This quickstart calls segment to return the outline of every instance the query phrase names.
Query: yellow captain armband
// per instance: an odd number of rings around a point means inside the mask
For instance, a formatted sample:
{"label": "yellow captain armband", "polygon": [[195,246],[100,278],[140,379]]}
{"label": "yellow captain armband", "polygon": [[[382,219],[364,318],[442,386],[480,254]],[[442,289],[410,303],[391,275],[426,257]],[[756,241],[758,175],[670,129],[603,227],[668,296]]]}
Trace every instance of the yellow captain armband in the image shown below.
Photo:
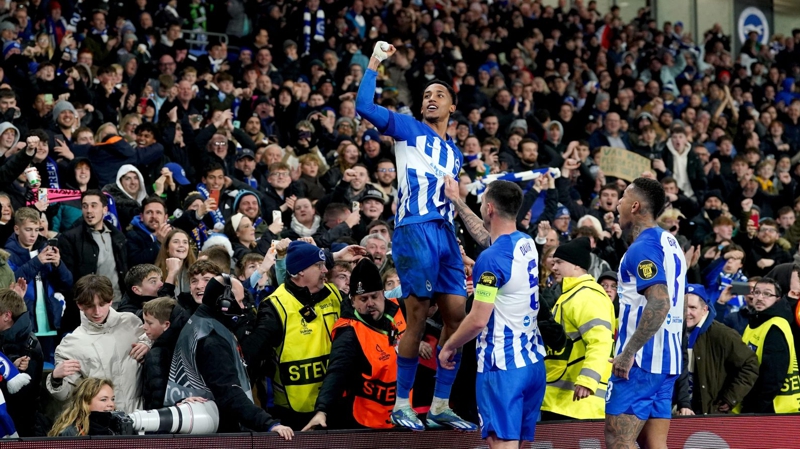
{"label": "yellow captain armband", "polygon": [[486,271],[481,274],[475,288],[474,299],[481,302],[493,304],[495,302],[498,290],[497,285],[497,277],[493,273]]}

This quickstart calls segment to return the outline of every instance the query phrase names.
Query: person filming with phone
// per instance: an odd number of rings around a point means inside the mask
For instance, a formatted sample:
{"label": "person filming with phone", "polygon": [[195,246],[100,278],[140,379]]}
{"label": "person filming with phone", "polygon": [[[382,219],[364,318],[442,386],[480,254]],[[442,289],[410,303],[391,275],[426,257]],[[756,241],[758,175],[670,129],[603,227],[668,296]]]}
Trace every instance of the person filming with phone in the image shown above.
{"label": "person filming with phone", "polygon": [[40,340],[46,361],[53,362],[57,331],[60,327],[65,303],[63,293],[69,291],[73,284],[73,275],[61,260],[61,254],[55,239],[47,240],[39,234],[40,220],[40,212],[32,208],[24,207],[17,210],[14,215],[14,233],[7,242],[5,248],[10,254],[8,262],[17,279],[24,279],[26,286],[23,297],[25,301],[34,334]]}

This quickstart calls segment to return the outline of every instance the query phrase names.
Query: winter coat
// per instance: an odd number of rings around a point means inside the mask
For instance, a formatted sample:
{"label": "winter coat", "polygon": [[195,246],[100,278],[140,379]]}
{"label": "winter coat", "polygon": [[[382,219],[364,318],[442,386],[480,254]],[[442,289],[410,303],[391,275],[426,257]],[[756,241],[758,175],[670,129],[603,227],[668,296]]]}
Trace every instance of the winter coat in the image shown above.
{"label": "winter coat", "polygon": [[[695,342],[692,353],[694,372],[690,374],[686,368],[676,384],[679,408],[690,408],[697,414],[718,414],[717,406],[721,403],[727,403],[731,409],[740,403],[754,385],[758,377],[758,360],[755,354],[742,342],[741,337],[736,331],[714,319],[713,313],[709,313]],[[688,376],[692,376],[693,389],[690,396],[688,386]]]}
{"label": "winter coat", "polygon": [[[68,292],[73,286],[73,277],[63,259],[57,268],[51,264],[43,264],[37,256],[31,257],[30,250],[22,247],[19,242],[16,233],[7,241],[6,248],[11,253],[8,263],[17,278],[24,278],[27,282],[27,287],[24,297],[28,313],[31,319],[34,333],[38,331],[38,324],[36,320],[36,303],[37,299],[36,284],[37,276],[41,275],[41,279],[44,290],[45,305],[50,329],[55,330],[61,327],[61,320],[65,307],[64,295],[59,295],[60,299],[56,297],[56,292]],[[33,245],[40,252],[47,246],[47,242],[41,235]]]}
{"label": "winter coat", "polygon": [[141,367],[138,361],[129,355],[133,344],[140,342],[150,343],[144,335],[141,321],[135,315],[110,309],[105,323],[99,324],[90,321],[81,313],[81,325],[73,332],[65,337],[55,351],[55,366],[67,360],[80,360],[80,371],[58,382],[49,375],[46,383],[47,389],[57,400],[65,401],[82,378],[92,377],[110,379],[114,384],[116,409],[129,413],[142,408],[140,376]]}
{"label": "winter coat", "polygon": [[128,266],[132,267],[139,264],[153,264],[157,257],[161,247],[161,243],[156,239],[154,231],[150,231],[141,220],[141,216],[137,215],[132,220],[130,229],[126,234],[126,245],[128,257]]}
{"label": "winter coat", "polygon": [[[142,202],[147,196],[143,174],[137,168],[132,165],[126,164],[119,168],[116,178],[115,184],[110,184],[103,186],[103,191],[109,193],[114,199],[116,203],[117,214],[121,229],[127,229],[135,217],[141,213],[141,206]],[[121,178],[131,172],[135,172],[139,179],[140,188],[137,193],[136,198],[132,198],[123,188],[121,182]]]}
{"label": "winter coat", "polygon": [[159,337],[153,342],[150,350],[145,356],[142,366],[142,392],[143,406],[146,411],[163,407],[170,367],[176,343],[181,331],[191,315],[177,303],[170,316],[170,327]]}
{"label": "winter coat", "polygon": [[23,372],[31,376],[31,382],[16,393],[12,395],[7,391],[7,386],[5,382],[0,383],[0,389],[5,398],[8,412],[13,420],[19,435],[23,437],[28,436],[39,436],[35,429],[38,410],[44,359],[43,351],[39,342],[33,334],[33,324],[28,314],[23,314],[15,320],[14,324],[7,330],[0,333],[0,351],[13,361],[24,356],[30,357],[28,368]]}

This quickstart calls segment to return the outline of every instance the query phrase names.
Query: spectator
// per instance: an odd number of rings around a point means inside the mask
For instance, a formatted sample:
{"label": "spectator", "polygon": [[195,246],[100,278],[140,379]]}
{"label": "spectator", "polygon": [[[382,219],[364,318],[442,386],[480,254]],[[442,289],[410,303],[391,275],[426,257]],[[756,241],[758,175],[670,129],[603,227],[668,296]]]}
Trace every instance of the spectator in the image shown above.
{"label": "spectator", "polygon": [[98,378],[85,378],[77,385],[66,406],[47,435],[53,437],[99,435],[114,435],[110,428],[110,412],[116,410],[116,402],[114,386],[110,380]]}
{"label": "spectator", "polygon": [[191,314],[195,312],[197,308],[202,302],[206,286],[212,277],[223,274],[218,265],[207,260],[199,260],[190,266],[187,273],[189,280],[190,289],[189,292],[183,292],[178,295],[178,304],[185,309]]}
{"label": "spectator", "polygon": [[142,264],[131,267],[127,273],[125,279],[125,283],[127,289],[120,304],[116,310],[119,312],[124,312],[133,313],[142,320],[142,311],[144,304],[158,297],[159,293],[164,285],[162,281],[162,270],[157,266],[150,264]]}
{"label": "spectator", "polygon": [[143,406],[145,410],[159,409],[163,407],[165,398],[170,366],[178,337],[189,317],[185,310],[178,305],[174,299],[167,297],[160,297],[147,302],[142,309],[143,328],[146,336],[152,343],[152,349],[144,356],[142,375],[142,390]]}
{"label": "spectator", "polygon": [[61,321],[65,306],[63,293],[71,289],[73,282],[72,274],[62,261],[60,249],[39,235],[40,214],[37,210],[25,207],[16,211],[14,215],[14,233],[5,245],[10,254],[8,264],[17,279],[24,279],[28,286],[24,293],[24,298],[33,329],[34,334],[40,339],[47,361],[51,362],[56,343],[57,330],[61,327]]}
{"label": "spectator", "polygon": [[114,198],[116,205],[121,228],[126,229],[132,222],[135,216],[140,214],[142,210],[142,203],[147,196],[144,178],[139,170],[134,165],[126,164],[121,167],[117,173],[116,184],[110,184],[103,187],[104,192],[108,193]]}
{"label": "spectator", "polygon": [[692,144],[688,140],[684,126],[676,125],[671,128],[670,132],[670,136],[665,145],[665,151],[663,151],[663,162],[666,167],[672,174],[680,191],[690,198],[702,196],[706,189],[707,184],[707,180],[700,161],[696,154],[691,150]]}
{"label": "spectator", "polygon": [[241,358],[238,343],[230,329],[244,313],[230,289],[230,279],[227,275],[212,277],[207,286],[208,295],[203,296],[202,303],[192,318],[182,329],[175,346],[175,351],[170,368],[164,404],[170,406],[190,397],[200,397],[215,401],[220,411],[219,432],[240,432],[241,426],[258,431],[275,431],[288,440],[294,435],[291,429],[281,424],[253,403],[250,385],[244,362]]}
{"label": "spectator", "polygon": [[174,295],[176,296],[181,293],[189,292],[189,285],[188,270],[194,263],[196,259],[195,253],[188,233],[181,229],[172,229],[167,235],[155,261],[155,265],[161,270],[165,284],[174,286]]}
{"label": "spectator", "polygon": [[40,408],[40,394],[44,360],[42,347],[35,334],[33,324],[23,299],[17,289],[9,289],[4,287],[0,292],[0,351],[14,363],[20,371],[30,375],[32,380],[13,395],[9,393],[6,382],[0,383],[0,389],[5,399],[7,410],[13,421],[19,436],[37,436],[40,432],[37,428],[37,420],[41,419]]}
{"label": "spectator", "polygon": [[300,183],[291,179],[291,170],[288,164],[278,162],[269,166],[268,184],[264,193],[263,211],[265,218],[270,225],[273,221],[272,216],[273,211],[281,211],[282,223],[290,223],[295,201],[299,198],[303,198],[305,195]]}
{"label": "spectator", "polygon": [[[250,219],[254,226],[256,239],[260,239],[267,232],[272,233],[263,217],[261,206],[261,197],[254,192],[246,190],[240,190],[233,202],[234,213],[240,213]],[[279,229],[276,223],[274,229]]]}
{"label": "spectator", "polygon": [[[104,222],[104,218],[108,212],[108,200],[102,192],[95,190],[87,190],[81,194],[81,200],[83,215],[83,220],[72,229],[60,235],[58,247],[61,253],[62,260],[71,271],[74,279],[80,279],[86,275],[94,273],[108,278],[112,286],[112,302],[118,305],[122,298],[122,292],[125,291],[124,281],[127,270],[127,260],[126,243],[124,235],[114,227]],[[69,321],[62,326],[64,332],[69,332],[80,323],[74,321]]]}
{"label": "spectator", "polygon": [[79,384],[79,380],[94,377],[109,378],[117,384],[115,400],[121,410],[130,413],[141,408],[140,363],[149,348],[148,340],[144,335],[141,320],[133,314],[112,309],[113,288],[107,277],[91,274],[81,278],[76,282],[74,299],[81,311],[81,326],[62,340],[55,352],[55,369],[47,378],[47,390],[58,400],[65,400]]}
{"label": "spectator", "polygon": [[792,315],[786,302],[781,299],[782,292],[774,279],[762,278],[755,285],[753,292],[755,313],[750,317],[750,321],[744,332],[743,341],[754,350],[759,362],[759,374],[754,386],[734,410],[737,413],[793,413],[798,411],[798,393],[783,390],[784,385],[797,381],[797,371],[793,368],[797,362],[792,333],[789,323]]}
{"label": "spectator", "polygon": [[748,232],[747,237],[744,241],[750,244],[750,251],[746,258],[746,270],[750,275],[763,276],[767,274],[773,267],[787,262],[791,262],[792,258],[786,251],[777,244],[779,238],[778,229],[778,225],[773,219],[765,218],[759,224],[757,228],[757,241],[753,241],[753,233],[748,224]]}
{"label": "spectator", "polygon": [[702,285],[688,284],[686,291],[686,329],[688,345],[688,354],[684,370],[676,384],[677,407],[679,415],[701,415],[723,413],[730,413],[748,393],[758,379],[758,360],[754,353],[738,339],[738,335],[731,329],[716,320],[714,307],[709,307],[710,299]]}
{"label": "spectator", "polygon": [[254,251],[256,246],[255,228],[249,218],[240,213],[238,213],[230,217],[225,226],[225,234],[231,242],[234,252],[233,257],[234,263],[240,260],[247,254]]}
{"label": "spectator", "polygon": [[130,229],[126,234],[126,245],[129,258],[128,265],[132,266],[145,263],[151,264],[155,262],[163,242],[172,229],[167,219],[166,203],[159,197],[152,196],[144,199],[141,204],[141,213],[133,218]]}
{"label": "spectator", "polygon": [[631,149],[633,148],[629,140],[628,134],[620,129],[621,125],[620,120],[620,116],[615,112],[611,112],[606,115],[603,128],[595,131],[589,138],[589,147],[593,149],[604,146],[609,146],[619,148]]}

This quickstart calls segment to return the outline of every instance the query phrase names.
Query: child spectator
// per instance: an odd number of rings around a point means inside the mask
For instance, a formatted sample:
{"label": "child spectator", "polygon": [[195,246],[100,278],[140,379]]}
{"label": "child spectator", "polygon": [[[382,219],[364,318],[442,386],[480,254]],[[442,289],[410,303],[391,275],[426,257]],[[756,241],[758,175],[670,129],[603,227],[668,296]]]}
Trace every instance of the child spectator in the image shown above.
{"label": "child spectator", "polygon": [[39,235],[40,213],[36,209],[22,207],[14,215],[14,233],[7,242],[6,248],[10,254],[8,262],[16,277],[24,279],[27,283],[24,299],[32,322],[34,334],[40,339],[47,362],[52,362],[57,333],[65,307],[64,297],[61,292],[67,291],[72,287],[73,279],[71,272],[61,261],[61,253],[57,246],[50,245],[46,239]]}
{"label": "child spectator", "polygon": [[206,285],[213,277],[222,274],[218,266],[209,260],[199,260],[189,268],[188,274],[190,282],[190,293],[181,293],[178,297],[178,303],[192,315],[202,302]]}
{"label": "child spectator", "polygon": [[144,331],[152,343],[152,348],[145,356],[143,364],[142,381],[142,392],[143,406],[146,411],[163,407],[170,366],[177,339],[189,316],[185,309],[178,305],[174,299],[167,297],[161,297],[144,303],[143,309]]}

